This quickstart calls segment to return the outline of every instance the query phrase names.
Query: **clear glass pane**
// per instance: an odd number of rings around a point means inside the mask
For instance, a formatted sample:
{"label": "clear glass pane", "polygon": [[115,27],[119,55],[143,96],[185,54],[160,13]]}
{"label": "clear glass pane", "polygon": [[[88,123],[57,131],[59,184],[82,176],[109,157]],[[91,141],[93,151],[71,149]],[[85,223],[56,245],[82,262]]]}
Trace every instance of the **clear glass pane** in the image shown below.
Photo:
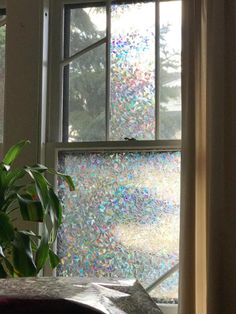
{"label": "clear glass pane", "polygon": [[70,55],[72,55],[79,51],[80,51],[101,39],[106,36],[106,7],[93,7],[95,6],[87,8],[81,8],[71,9],[70,26]]}
{"label": "clear glass pane", "polygon": [[111,10],[111,68],[110,72],[111,86],[110,122],[110,140],[123,140],[127,137],[142,140],[150,140],[155,139],[155,2],[139,3],[132,4],[112,5]]}
{"label": "clear glass pane", "polygon": [[105,44],[88,52],[70,63],[69,70],[69,101],[68,105],[69,117],[68,121],[69,137],[69,141],[105,141],[105,115],[106,93],[106,71]]}
{"label": "clear glass pane", "polygon": [[[59,168],[72,176],[76,186],[76,192],[69,192],[63,183],[58,182],[58,191],[64,204],[63,219],[63,224],[58,236],[58,252],[61,258],[61,263],[57,270],[57,276],[86,276],[131,278],[136,276],[145,287],[149,285],[167,271],[178,261],[179,234],[180,152],[166,152],[98,153],[77,153],[67,152],[59,154]],[[171,283],[168,289],[173,289]]]}
{"label": "clear glass pane", "polygon": [[181,139],[181,1],[162,1],[160,4],[160,139]]}
{"label": "clear glass pane", "polygon": [[178,303],[178,292],[179,276],[179,272],[176,271],[176,272],[171,275],[159,285],[150,292],[150,295],[159,303]]}
{"label": "clear glass pane", "polygon": [[4,112],[4,102],[5,82],[5,40],[6,30],[6,26],[2,26],[1,28],[0,26],[0,142],[3,142],[3,126],[4,120],[3,122]]}

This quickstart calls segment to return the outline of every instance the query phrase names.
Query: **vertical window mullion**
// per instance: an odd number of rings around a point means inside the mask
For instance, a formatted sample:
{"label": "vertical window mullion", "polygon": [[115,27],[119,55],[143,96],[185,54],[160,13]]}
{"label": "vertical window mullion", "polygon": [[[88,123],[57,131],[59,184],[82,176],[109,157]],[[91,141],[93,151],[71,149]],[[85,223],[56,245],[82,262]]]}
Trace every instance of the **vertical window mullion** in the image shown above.
{"label": "vertical window mullion", "polygon": [[156,0],[155,21],[155,140],[158,140],[160,136],[160,23],[159,4],[159,0]]}
{"label": "vertical window mullion", "polygon": [[[69,72],[70,64],[69,64],[65,66],[64,65],[63,74],[63,121],[62,126],[63,124],[63,128],[62,133],[63,131],[62,138],[63,142],[68,142],[69,136],[68,132],[69,128]],[[68,58],[70,54],[70,27],[71,13],[71,9],[65,7],[64,24],[64,59]]]}
{"label": "vertical window mullion", "polygon": [[106,141],[109,141],[109,125],[110,105],[110,64],[111,66],[110,57],[110,48],[111,28],[111,1],[109,0],[106,5],[106,24],[107,22],[106,29],[106,102],[105,115],[106,135]]}

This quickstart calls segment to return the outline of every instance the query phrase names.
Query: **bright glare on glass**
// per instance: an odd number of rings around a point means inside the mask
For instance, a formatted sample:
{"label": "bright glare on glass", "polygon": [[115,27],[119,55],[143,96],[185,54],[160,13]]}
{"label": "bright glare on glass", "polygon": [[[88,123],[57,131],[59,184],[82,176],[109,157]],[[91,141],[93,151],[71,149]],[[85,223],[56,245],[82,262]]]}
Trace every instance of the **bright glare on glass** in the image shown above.
{"label": "bright glare on glass", "polygon": [[155,140],[155,2],[149,2],[147,3],[139,3],[131,4],[113,5],[111,9],[111,72],[110,70],[111,82],[110,117],[109,126],[110,124],[110,140],[123,140],[127,137],[142,140]]}
{"label": "bright glare on glass", "polygon": [[159,131],[161,139],[181,139],[181,1],[165,1],[160,3],[160,83],[159,87],[160,91],[160,127]]}

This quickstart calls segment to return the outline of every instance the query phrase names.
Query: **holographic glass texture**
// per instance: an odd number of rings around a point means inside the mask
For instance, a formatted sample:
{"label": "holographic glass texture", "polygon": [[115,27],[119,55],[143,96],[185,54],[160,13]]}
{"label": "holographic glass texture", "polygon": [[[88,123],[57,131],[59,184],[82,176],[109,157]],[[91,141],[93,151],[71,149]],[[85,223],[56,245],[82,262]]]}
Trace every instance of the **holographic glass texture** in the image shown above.
{"label": "holographic glass texture", "polygon": [[[63,183],[58,182],[58,191],[64,205],[63,216],[63,223],[58,236],[58,253],[61,258],[61,263],[57,270],[57,275],[61,276],[102,277],[128,278],[137,277],[145,287],[150,284],[171,268],[178,262],[179,230],[180,152],[174,152],[86,153],[59,153],[59,168],[72,176],[76,186],[75,192],[69,192]],[[165,298],[177,298],[176,277],[164,284]],[[163,298],[163,293],[158,296]]]}
{"label": "holographic glass texture", "polygon": [[141,140],[151,140],[155,139],[155,2],[149,2],[147,3],[123,4],[111,6],[111,27],[110,60],[111,64],[110,73],[110,83],[111,87],[110,100],[110,119],[109,123],[110,127],[109,132],[110,136],[110,140],[123,140],[127,137],[134,138]]}

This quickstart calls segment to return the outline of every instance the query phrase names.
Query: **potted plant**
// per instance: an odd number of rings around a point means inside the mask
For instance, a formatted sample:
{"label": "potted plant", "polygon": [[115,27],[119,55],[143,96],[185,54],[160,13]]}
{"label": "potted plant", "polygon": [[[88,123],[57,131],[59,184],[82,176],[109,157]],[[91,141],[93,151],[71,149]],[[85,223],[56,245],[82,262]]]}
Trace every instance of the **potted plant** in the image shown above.
{"label": "potted plant", "polygon": [[[0,278],[11,277],[21,277],[36,276],[48,260],[52,268],[56,267],[60,261],[58,256],[53,251],[53,247],[62,218],[62,207],[58,197],[55,193],[52,186],[45,176],[46,172],[59,176],[66,181],[71,191],[75,189],[71,177],[63,174],[39,164],[17,168],[12,167],[13,162],[20,153],[24,147],[30,141],[24,140],[12,146],[7,152],[0,164]],[[41,225],[40,229],[40,233],[36,234],[31,230],[19,230],[14,219],[14,215],[17,210],[24,221],[25,220]]]}

